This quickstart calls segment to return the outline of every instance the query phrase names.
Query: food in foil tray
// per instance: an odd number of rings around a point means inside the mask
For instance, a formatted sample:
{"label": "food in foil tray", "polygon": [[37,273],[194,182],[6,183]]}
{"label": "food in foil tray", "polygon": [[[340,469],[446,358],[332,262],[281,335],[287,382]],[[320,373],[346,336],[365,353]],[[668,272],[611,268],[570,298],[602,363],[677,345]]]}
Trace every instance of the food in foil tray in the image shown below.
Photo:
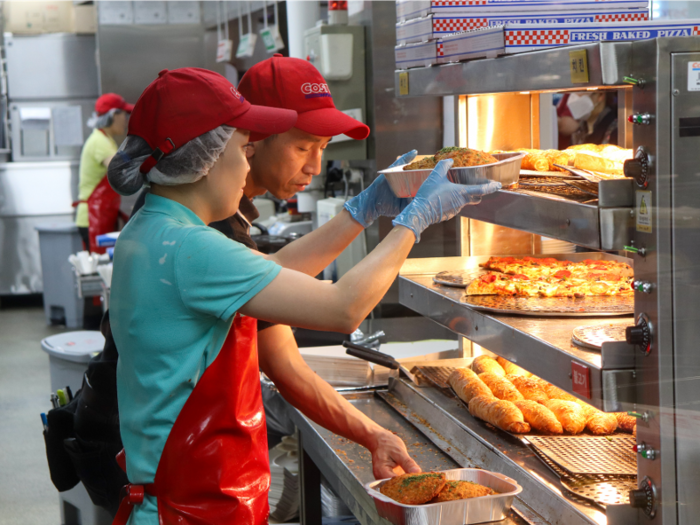
{"label": "food in foil tray", "polygon": [[403,167],[404,170],[433,169],[439,161],[446,159],[453,159],[454,162],[452,167],[468,167],[495,163],[499,161],[490,154],[482,151],[467,148],[451,147],[447,147],[440,150],[433,156],[428,156],[407,165]]}
{"label": "food in foil tray", "polygon": [[405,474],[390,479],[381,486],[380,492],[386,496],[400,503],[410,505],[418,505],[430,502],[435,497],[439,494],[446,484],[446,477],[444,473],[434,472],[426,472],[428,473],[410,474]]}
{"label": "food in foil tray", "polygon": [[459,500],[468,499],[496,494],[494,490],[488,487],[473,482],[457,480],[456,481],[448,480],[445,486],[430,503],[435,503]]}

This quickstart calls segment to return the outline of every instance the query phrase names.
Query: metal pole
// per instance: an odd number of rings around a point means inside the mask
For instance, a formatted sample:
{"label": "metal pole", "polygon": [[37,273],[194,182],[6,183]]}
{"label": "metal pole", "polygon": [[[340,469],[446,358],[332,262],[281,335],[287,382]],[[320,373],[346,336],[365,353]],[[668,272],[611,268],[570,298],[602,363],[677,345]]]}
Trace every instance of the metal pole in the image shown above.
{"label": "metal pole", "polygon": [[315,26],[320,17],[320,3],[317,1],[303,1],[298,0],[287,2],[287,18],[289,49],[289,56],[292,57],[306,59],[304,44],[304,31]]}

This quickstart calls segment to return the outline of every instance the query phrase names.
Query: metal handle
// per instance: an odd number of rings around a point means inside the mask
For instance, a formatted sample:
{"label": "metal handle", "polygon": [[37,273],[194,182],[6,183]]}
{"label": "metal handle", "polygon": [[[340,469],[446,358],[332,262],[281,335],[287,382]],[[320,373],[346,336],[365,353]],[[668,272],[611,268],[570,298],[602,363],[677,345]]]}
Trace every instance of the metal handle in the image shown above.
{"label": "metal handle", "polygon": [[386,354],[346,341],[344,341],[343,345],[346,349],[346,354],[395,370],[399,369],[399,363],[392,357]]}

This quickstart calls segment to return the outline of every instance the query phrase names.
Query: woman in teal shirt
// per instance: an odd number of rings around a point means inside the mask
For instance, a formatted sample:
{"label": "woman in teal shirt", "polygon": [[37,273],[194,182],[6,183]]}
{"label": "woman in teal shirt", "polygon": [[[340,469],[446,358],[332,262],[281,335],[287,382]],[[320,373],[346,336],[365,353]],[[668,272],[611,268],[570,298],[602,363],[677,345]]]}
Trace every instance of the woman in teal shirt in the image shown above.
{"label": "woman in teal shirt", "polygon": [[[420,234],[427,226],[453,217],[464,205],[478,202],[481,195],[498,190],[499,184],[463,186],[450,183],[446,176],[451,161],[442,161],[411,203],[393,196],[383,176],[350,202],[334,221],[344,224],[345,239],[323,243],[328,231],[321,228],[267,257],[232,241],[206,224],[232,216],[237,210],[249,168],[245,153],[248,142],[291,129],[297,117],[295,111],[251,106],[222,76],[205,70],[188,68],[162,72],[138,100],[129,124],[129,135],[109,167],[109,182],[120,194],[134,194],[146,182],[152,187],[145,204],[122,231],[115,249],[110,316],[114,338],[120,353],[117,374],[120,426],[130,484],[116,523],[147,524],[168,523],[266,524],[269,474],[264,416],[260,393],[255,336],[256,318],[313,329],[353,332],[384,295]],[[372,253],[333,285],[313,278],[339,254],[343,246],[380,215],[395,216],[393,229]],[[400,439],[369,421],[352,420],[382,450],[388,464],[418,471]],[[338,409],[336,418],[351,418]]]}

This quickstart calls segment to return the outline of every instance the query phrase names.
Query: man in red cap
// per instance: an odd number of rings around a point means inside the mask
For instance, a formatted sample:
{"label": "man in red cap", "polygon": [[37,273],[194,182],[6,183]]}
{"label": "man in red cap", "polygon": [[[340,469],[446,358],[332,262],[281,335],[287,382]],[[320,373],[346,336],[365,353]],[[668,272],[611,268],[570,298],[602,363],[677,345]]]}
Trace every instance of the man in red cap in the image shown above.
{"label": "man in red cap", "polygon": [[83,146],[79,171],[79,189],[77,205],[76,222],[86,250],[97,251],[95,236],[116,230],[119,212],[120,198],[109,185],[105,176],[110,161],[117,151],[118,145],[126,135],[129,115],[135,106],[126,102],[124,98],[114,93],[106,93],[98,98],[95,104],[95,111],[88,123],[94,129]]}

